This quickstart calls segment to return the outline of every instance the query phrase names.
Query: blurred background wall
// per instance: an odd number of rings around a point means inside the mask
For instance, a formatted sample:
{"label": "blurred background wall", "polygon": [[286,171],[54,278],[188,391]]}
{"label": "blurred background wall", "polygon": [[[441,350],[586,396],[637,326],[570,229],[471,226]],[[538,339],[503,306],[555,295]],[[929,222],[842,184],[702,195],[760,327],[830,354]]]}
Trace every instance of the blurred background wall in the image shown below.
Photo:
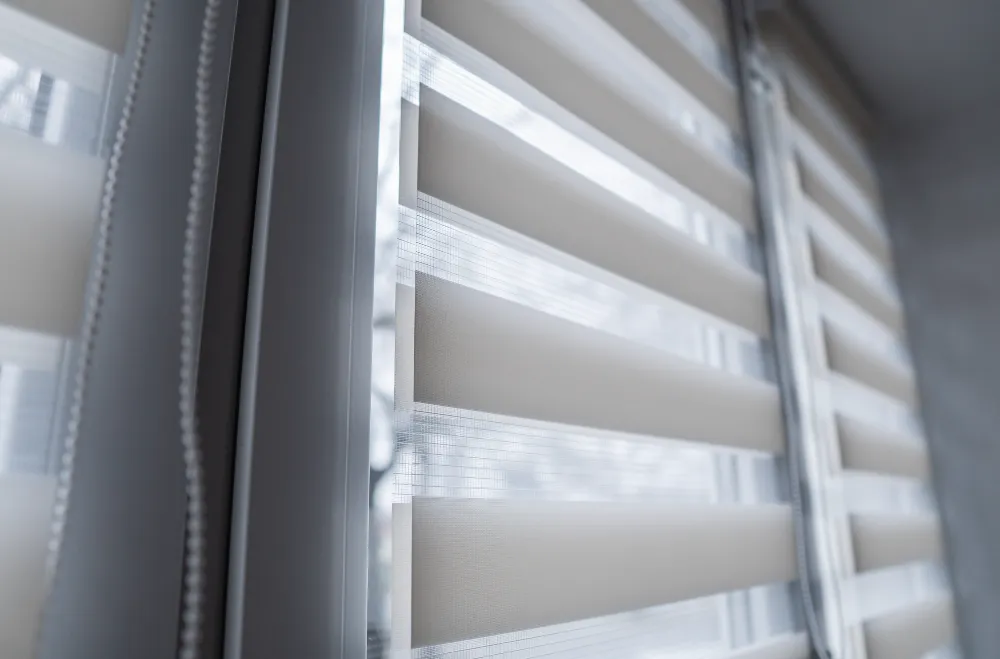
{"label": "blurred background wall", "polygon": [[1000,483],[1000,205],[1000,146],[996,124],[1000,105],[991,102],[978,109],[966,111],[933,128],[917,132],[888,130],[881,138],[877,155],[914,360],[917,371],[939,502],[948,539],[949,562],[956,592],[959,628],[966,658],[994,657],[1000,645]]}

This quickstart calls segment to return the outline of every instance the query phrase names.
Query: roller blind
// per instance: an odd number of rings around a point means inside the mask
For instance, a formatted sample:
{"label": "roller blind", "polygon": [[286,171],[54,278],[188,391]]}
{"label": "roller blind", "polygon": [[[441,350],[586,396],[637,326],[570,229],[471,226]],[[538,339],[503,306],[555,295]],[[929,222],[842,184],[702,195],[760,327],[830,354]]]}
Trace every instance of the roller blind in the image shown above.
{"label": "roller blind", "polygon": [[783,16],[767,19],[763,30],[781,85],[781,124],[787,148],[785,170],[792,187],[790,214],[802,237],[800,290],[810,303],[805,319],[811,338],[810,374],[816,390],[816,422],[826,430],[819,435],[828,464],[820,478],[843,494],[843,500],[832,502],[833,510],[842,510],[844,537],[843,590],[854,593],[854,602],[846,605],[848,625],[857,618],[867,658],[920,657],[951,642],[952,626],[947,583],[943,577],[941,529],[928,480],[929,460],[921,426],[916,379],[907,349],[903,309],[894,278],[890,242],[882,220],[877,176],[867,153],[866,127],[856,111],[860,104],[803,50],[801,26]]}
{"label": "roller blind", "polygon": [[131,0],[88,0],[82,1],[60,0],[4,0],[7,5],[36,18],[52,26],[96,45],[107,51],[117,53],[123,52],[128,29],[132,5]]}
{"label": "roller blind", "polygon": [[84,288],[90,269],[92,239],[106,165],[101,148],[109,78],[128,25],[131,2],[119,0],[64,2],[57,0],[22,0],[0,4],[0,282],[0,656],[31,657],[45,589],[43,572],[48,549],[63,429],[59,411],[66,380],[67,358],[81,323]]}
{"label": "roller blind", "polygon": [[923,657],[945,644],[954,636],[954,614],[951,600],[947,598],[941,598],[909,606],[866,623],[867,655],[873,659],[907,659]]}
{"label": "roller blind", "polygon": [[[717,592],[746,588],[768,581],[786,581],[795,577],[793,549],[785,539],[790,533],[791,513],[783,506],[676,506],[640,504],[626,505],[600,503],[489,501],[419,498],[409,504],[412,529],[412,630],[414,646],[428,646],[629,611]],[[728,548],[738,541],[741,547],[741,560],[734,560]]]}
{"label": "roller blind", "polygon": [[395,458],[376,488],[386,503],[374,526],[384,528],[391,548],[374,570],[389,577],[369,594],[393,651],[409,656],[636,656],[682,650],[708,656],[777,659],[809,655],[789,585],[797,578],[791,511],[779,479],[784,433],[754,200],[724,4],[713,0],[686,5],[672,0],[424,1],[406,3],[399,107],[399,201],[396,249],[394,398]]}

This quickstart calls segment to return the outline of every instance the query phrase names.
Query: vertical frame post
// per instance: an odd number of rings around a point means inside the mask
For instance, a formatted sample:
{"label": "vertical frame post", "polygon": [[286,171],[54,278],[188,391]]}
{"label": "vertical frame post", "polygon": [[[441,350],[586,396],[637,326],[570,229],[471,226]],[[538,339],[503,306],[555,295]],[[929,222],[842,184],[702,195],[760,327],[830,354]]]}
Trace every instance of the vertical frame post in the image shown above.
{"label": "vertical frame post", "polygon": [[780,387],[785,421],[790,492],[796,519],[796,542],[800,573],[799,586],[806,625],[815,655],[822,659],[865,659],[865,648],[860,626],[848,616],[849,605],[842,591],[844,579],[852,568],[848,530],[841,500],[833,486],[830,447],[835,439],[828,394],[815,380],[814,364],[824,353],[814,289],[808,284],[814,279],[806,227],[796,209],[797,194],[789,121],[780,72],[755,33],[755,3],[751,0],[730,0],[731,27],[738,60],[740,92],[746,121],[762,236]]}

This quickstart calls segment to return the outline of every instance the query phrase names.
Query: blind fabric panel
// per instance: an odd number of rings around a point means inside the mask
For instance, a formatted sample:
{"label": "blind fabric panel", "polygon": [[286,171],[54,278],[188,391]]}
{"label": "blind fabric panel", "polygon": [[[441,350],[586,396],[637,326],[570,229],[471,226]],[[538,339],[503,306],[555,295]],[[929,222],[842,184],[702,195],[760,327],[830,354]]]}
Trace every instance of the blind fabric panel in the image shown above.
{"label": "blind fabric panel", "polygon": [[865,628],[867,652],[869,659],[921,659],[926,653],[936,650],[950,641],[955,633],[954,613],[951,598],[942,598],[936,600],[915,605],[867,622]]}
{"label": "blind fabric panel", "polygon": [[68,383],[68,356],[80,330],[86,281],[89,277],[93,235],[105,173],[105,161],[101,155],[108,89],[115,56],[109,50],[122,51],[132,2],[113,0],[70,1],[50,0],[0,1],[0,212],[0,657],[32,657],[47,588],[45,568],[53,527],[53,514],[64,427],[59,411]]}
{"label": "blind fabric panel", "polygon": [[852,302],[864,313],[883,326],[896,337],[903,333],[903,311],[897,298],[883,291],[879,290],[855,268],[844,262],[843,257],[821,246],[817,245],[813,252],[813,263],[816,269],[816,276]]}
{"label": "blind fabric panel", "polygon": [[716,39],[720,43],[728,47],[729,41],[729,31],[728,18],[724,3],[701,0],[681,0],[682,4],[697,17],[700,22]]}
{"label": "blind fabric panel", "polygon": [[763,17],[762,35],[775,67],[772,73],[781,86],[770,106],[788,149],[779,153],[787,179],[795,260],[792,277],[801,280],[803,338],[808,343],[806,362],[818,394],[812,402],[814,458],[818,466],[807,466],[808,480],[820,500],[829,500],[828,519],[818,521],[834,549],[820,561],[820,570],[836,576],[821,579],[827,634],[835,655],[873,659],[924,659],[925,653],[938,650],[951,639],[950,606],[940,599],[949,589],[941,564],[943,556],[941,529],[929,480],[930,462],[921,426],[916,378],[907,348],[903,306],[894,278],[890,239],[882,221],[877,174],[867,153],[867,113],[794,13],[782,11]]}
{"label": "blind fabric panel", "polygon": [[5,657],[29,657],[36,637],[44,596],[44,573],[46,553],[50,532],[50,519],[55,497],[55,479],[42,476],[0,473],[0,652]]}
{"label": "blind fabric panel", "polygon": [[4,173],[0,186],[0,197],[6,203],[0,225],[4,238],[0,245],[0,324],[48,334],[71,336],[76,334],[82,313],[83,292],[90,261],[90,247],[104,171],[104,162],[99,158],[71,153],[12,130],[0,128],[0,168]]}
{"label": "blind fabric panel", "polygon": [[800,179],[803,192],[815,203],[835,220],[847,232],[867,250],[882,263],[888,265],[891,259],[888,242],[885,237],[860,215],[859,210],[843,197],[823,173],[819,172],[816,164],[802,159],[799,166]]}
{"label": "blind fabric panel", "polygon": [[[793,64],[786,92],[801,193],[799,211],[809,230],[810,257],[821,305],[824,368],[842,384],[841,391],[850,392],[850,404],[839,406],[834,425],[839,439],[841,468],[873,472],[891,476],[926,480],[928,465],[927,452],[919,429],[916,381],[907,352],[902,308],[894,282],[887,236],[878,216],[877,185],[869,164],[859,150],[862,141],[850,135],[831,104],[820,97]],[[857,568],[863,570],[939,555],[937,535],[912,549],[913,559],[900,549],[896,535],[922,527],[911,520],[900,522],[855,518],[852,522]]]}
{"label": "blind fabric panel", "polygon": [[[624,96],[613,80],[622,74],[610,66],[599,72],[581,62],[578,53],[568,53],[564,44],[557,45],[538,22],[537,12],[548,7],[574,7],[574,3],[506,3],[489,0],[471,3],[458,0],[423,0],[422,7],[424,17],[482,53],[548,96],[554,101],[701,196],[734,219],[751,228],[755,226],[753,195],[749,177],[703,147],[687,133],[657,113],[656,105],[643,107]],[[607,4],[606,11],[613,11],[613,5]]]}
{"label": "blind fabric panel", "polygon": [[[103,96],[112,57],[111,53],[98,46],[61,31],[33,16],[0,1],[0,53],[14,60],[23,67],[37,69],[58,79],[64,80],[75,87]],[[54,37],[60,41],[58,47],[53,46]]]}
{"label": "blind fabric panel", "polygon": [[844,262],[843,256],[827,248],[820,243],[814,243],[813,261],[817,277],[843,295],[895,335],[901,335],[903,331],[903,313],[897,298],[876,288],[852,265]]}
{"label": "blind fabric panel", "polygon": [[8,327],[0,327],[0,363],[27,370],[49,372],[55,371],[59,365],[63,341],[57,337],[40,334]]}
{"label": "blind fabric panel", "polygon": [[860,571],[883,568],[909,562],[939,560],[942,556],[941,531],[937,516],[876,515],[854,515],[851,522],[856,564]]}
{"label": "blind fabric panel", "polygon": [[845,416],[837,416],[837,427],[843,464],[846,469],[859,470],[923,480],[929,479],[929,459],[926,446],[919,438],[902,436]]}
{"label": "blind fabric panel", "polygon": [[855,240],[845,229],[807,197],[803,195],[801,202],[804,218],[811,234],[813,249],[833,264],[834,260],[844,263],[848,270],[844,275],[856,277],[859,285],[864,285],[871,288],[875,294],[879,294],[892,300],[898,299],[898,294],[891,272],[868,251]]}
{"label": "blind fabric panel", "polygon": [[810,648],[807,636],[803,634],[790,634],[772,641],[759,644],[727,656],[726,659],[808,659],[810,655]]}
{"label": "blind fabric panel", "polygon": [[[415,498],[412,502],[412,640],[415,648],[620,612],[754,585],[795,578],[795,566],[791,511],[787,506],[754,507],[696,506],[675,507],[563,502],[524,502]],[[740,559],[734,561],[730,549],[734,542],[740,545]]]}
{"label": "blind fabric panel", "polygon": [[761,276],[697,243],[609,191],[604,190],[483,119],[434,92],[425,88],[420,99],[418,189],[428,194],[704,310],[760,334],[769,333],[765,287]]}
{"label": "blind fabric panel", "polygon": [[857,338],[848,331],[827,322],[824,326],[828,363],[832,369],[881,391],[911,406],[916,404],[916,385],[913,374],[909,366],[872,348],[863,338]]}
{"label": "blind fabric panel", "polygon": [[[729,126],[740,132],[742,122],[738,95],[734,86],[717,72],[707,69],[702,61],[688,48],[677,39],[672,38],[650,21],[650,17],[637,3],[612,0],[584,0],[586,5],[631,42],[661,68],[668,71],[683,87],[694,95]],[[716,10],[723,6],[719,2],[702,2]],[[726,24],[724,14],[720,26],[725,30]],[[713,15],[712,22],[720,23]]]}
{"label": "blind fabric panel", "polygon": [[429,276],[417,274],[414,355],[414,393],[415,401],[618,431],[705,441],[779,453],[783,448],[782,420],[776,386],[703,369],[654,349],[646,348],[511,302]]}
{"label": "blind fabric panel", "polygon": [[[394,411],[397,442],[392,487],[391,646],[403,656],[638,657],[677,649],[733,659],[799,659],[806,651],[788,592],[797,575],[791,514],[777,476],[785,435],[771,352],[771,329],[753,196],[722,4],[690,10],[676,0],[426,0],[408,3],[401,107],[399,247],[395,299]],[[725,619],[757,615],[754,629],[732,632]]]}
{"label": "blind fabric panel", "polygon": [[818,107],[815,91],[808,90],[808,85],[799,74],[795,83],[789,85],[787,97],[790,113],[801,126],[836,163],[850,176],[854,183],[861,187],[865,194],[874,199],[878,199],[878,184],[861,146],[851,142],[855,141],[842,130],[835,127],[836,119]]}
{"label": "blind fabric panel", "polygon": [[2,0],[6,4],[92,43],[108,51],[119,53],[123,52],[128,30],[133,0]]}
{"label": "blind fabric panel", "polygon": [[919,429],[916,381],[907,351],[902,307],[894,281],[888,237],[881,220],[877,179],[865,149],[865,137],[857,131],[858,113],[848,117],[843,108],[859,108],[845,86],[819,70],[814,58],[801,56],[803,31],[791,21],[769,24],[771,44],[782,56],[784,96],[788,113],[787,128],[794,148],[791,156],[800,186],[796,210],[808,228],[810,261],[821,308],[824,368],[842,391],[850,392],[850,404],[837,406],[836,428],[842,453],[840,467],[920,479],[926,477],[927,455]]}

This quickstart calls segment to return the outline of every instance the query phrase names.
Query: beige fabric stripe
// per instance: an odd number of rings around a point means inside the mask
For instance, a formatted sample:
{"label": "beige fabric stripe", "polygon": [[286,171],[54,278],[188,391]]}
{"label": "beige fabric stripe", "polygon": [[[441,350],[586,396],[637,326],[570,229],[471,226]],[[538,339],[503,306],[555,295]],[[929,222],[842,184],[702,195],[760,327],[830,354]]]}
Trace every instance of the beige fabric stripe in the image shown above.
{"label": "beige fabric stripe", "polygon": [[490,295],[417,272],[414,353],[414,400],[420,402],[616,431],[707,442],[777,453],[783,450],[784,442],[778,392],[774,385],[701,366],[666,353]]}
{"label": "beige fabric stripe", "polygon": [[955,633],[954,613],[951,598],[942,598],[916,605],[864,623],[868,659],[920,659],[927,653],[939,648],[951,641]]}
{"label": "beige fabric stripe", "polygon": [[420,647],[529,629],[632,610],[758,585],[796,578],[791,512],[789,506],[670,505],[414,498],[412,508],[412,646]]}

